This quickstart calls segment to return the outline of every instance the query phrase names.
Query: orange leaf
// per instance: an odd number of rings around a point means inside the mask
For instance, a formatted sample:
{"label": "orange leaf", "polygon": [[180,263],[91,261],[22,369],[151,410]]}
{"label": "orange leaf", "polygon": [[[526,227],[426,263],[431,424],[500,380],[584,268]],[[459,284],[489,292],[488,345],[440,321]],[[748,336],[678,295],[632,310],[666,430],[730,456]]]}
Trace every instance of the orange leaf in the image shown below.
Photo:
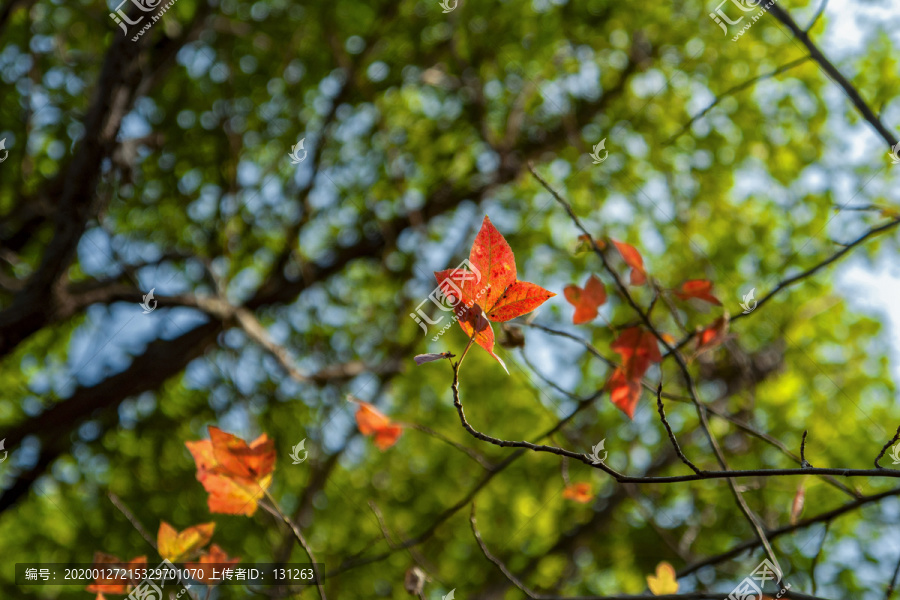
{"label": "orange leaf", "polygon": [[381,451],[385,451],[396,443],[402,432],[402,427],[394,423],[387,417],[370,404],[365,402],[353,399],[360,406],[356,414],[356,418],[359,430],[364,435],[374,435],[374,441],[376,445]]}
{"label": "orange leaf", "polygon": [[535,284],[529,282],[515,281],[506,289],[486,316],[491,320],[497,322],[504,322],[532,311],[555,294]]}
{"label": "orange leaf", "polygon": [[588,279],[583,289],[575,285],[568,285],[564,290],[564,294],[567,301],[575,307],[575,312],[573,318],[573,324],[580,324],[588,322],[597,317],[598,313],[598,307],[605,303],[606,299],[606,293],[602,282],[592,274]]}
{"label": "orange leaf", "polygon": [[716,347],[724,341],[728,331],[729,323],[729,318],[727,313],[700,331],[697,336],[697,346],[695,354],[699,354]]}
{"label": "orange leaf", "polygon": [[695,298],[717,305],[721,306],[721,302],[716,297],[712,295],[713,282],[704,279],[686,280],[677,290],[673,290],[675,295],[682,300],[686,300],[691,298]]}
{"label": "orange leaf", "polygon": [[675,571],[671,564],[665,561],[661,561],[657,566],[655,576],[646,576],[649,589],[653,595],[659,595],[676,594],[679,588]]}
{"label": "orange leaf", "polygon": [[590,484],[586,483],[577,483],[567,486],[563,492],[563,498],[572,500],[581,503],[588,503],[593,497]]}
{"label": "orange leaf", "polygon": [[630,279],[631,285],[643,285],[646,281],[646,271],[645,271],[642,257],[638,251],[632,246],[626,243],[612,240],[617,249],[627,265],[632,268]]}
{"label": "orange leaf", "polygon": [[181,561],[209,543],[215,528],[215,523],[207,523],[194,526],[178,532],[164,520],[159,527],[157,544],[160,556],[174,563]]}
{"label": "orange leaf", "polygon": [[630,419],[633,418],[634,411],[641,394],[641,386],[639,382],[628,378],[625,371],[621,368],[616,368],[605,386],[610,390],[612,403],[625,413]]}
{"label": "orange leaf", "polygon": [[271,483],[275,460],[274,444],[264,433],[249,444],[237,437],[210,426],[210,439],[185,443],[197,466],[196,476],[209,494],[208,503],[210,511],[215,513],[251,515],[255,513],[258,501]]}
{"label": "orange leaf", "polygon": [[441,292],[457,302],[450,301],[451,306],[462,302],[470,311],[457,310],[458,322],[469,337],[477,330],[475,341],[507,369],[493,351],[494,337],[488,321],[503,322],[532,311],[555,294],[533,283],[518,281],[514,255],[509,245],[486,215],[474,241],[468,260],[468,269],[450,269],[434,272]]}
{"label": "orange leaf", "polygon": [[611,345],[611,349],[621,355],[628,379],[640,379],[649,367],[651,362],[659,363],[662,359],[655,336],[651,333],[643,330],[639,327],[633,327],[624,331]]}
{"label": "orange leaf", "polygon": [[[139,580],[131,581],[125,581],[123,578],[113,577],[111,578],[96,578],[93,584],[86,587],[86,591],[92,593],[123,594],[127,594],[129,585],[133,585],[139,582]],[[130,561],[124,561],[113,555],[100,552],[95,552],[92,566],[96,568],[113,565],[119,568],[126,569],[139,569],[145,567],[147,563],[146,556],[140,556],[135,558]]]}
{"label": "orange leaf", "polygon": [[202,569],[203,565],[215,565],[215,569],[221,573],[222,569],[237,565],[240,561],[240,557],[231,558],[216,544],[212,544],[208,552],[204,552],[199,559],[199,563],[185,563],[185,569],[196,569],[204,573],[207,577],[196,577],[201,583],[212,584],[219,582],[219,578],[213,579],[213,569]]}

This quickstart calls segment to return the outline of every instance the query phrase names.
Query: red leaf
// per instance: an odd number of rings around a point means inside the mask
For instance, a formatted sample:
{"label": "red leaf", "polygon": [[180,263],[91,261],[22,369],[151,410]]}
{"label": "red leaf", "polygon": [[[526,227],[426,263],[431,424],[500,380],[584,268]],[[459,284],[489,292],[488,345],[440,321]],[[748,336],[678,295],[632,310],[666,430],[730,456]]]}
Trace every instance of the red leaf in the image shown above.
{"label": "red leaf", "polygon": [[697,346],[695,355],[713,349],[722,343],[725,339],[728,331],[729,323],[729,319],[727,313],[699,332],[697,336]]}
{"label": "red leaf", "polygon": [[639,380],[649,367],[651,362],[659,363],[662,359],[655,336],[651,333],[643,330],[639,327],[633,327],[624,331],[611,345],[611,349],[622,356],[622,360],[628,378]]}
{"label": "red leaf", "polygon": [[486,292],[487,284],[481,285],[481,277],[480,273],[463,269],[446,269],[446,270],[434,272],[439,287],[444,294],[452,299],[448,303],[450,307],[455,307],[460,299],[467,306],[472,307]]}
{"label": "red leaf", "polygon": [[357,424],[360,431],[363,435],[374,435],[374,440],[375,444],[381,451],[385,451],[396,443],[402,432],[402,427],[394,423],[386,416],[369,403],[357,400],[353,400],[359,405],[356,415]]}
{"label": "red leaf", "polygon": [[501,234],[492,224],[489,217],[485,216],[480,230],[475,239],[470,252],[469,260],[473,268],[479,271],[482,279],[477,285],[483,288],[490,286],[478,303],[487,313],[491,311],[497,301],[508,287],[516,281],[517,274],[514,255],[509,245]]}
{"label": "red leaf", "polygon": [[483,348],[496,360],[497,360],[508,374],[509,372],[503,360],[498,357],[493,351],[494,344],[495,340],[493,331],[489,321],[484,316],[481,312],[481,308],[477,305],[471,308],[466,309],[458,321],[460,325],[467,337],[471,337],[476,330],[474,342]]}
{"label": "red leaf", "polygon": [[632,246],[626,243],[612,240],[617,249],[627,265],[632,268],[630,281],[632,285],[643,285],[646,281],[646,271],[645,271],[642,257],[638,251]]}
{"label": "red leaf", "polygon": [[590,501],[593,496],[590,484],[586,483],[578,483],[567,486],[562,493],[563,498],[572,500],[581,503],[586,503]]}
{"label": "red leaf", "polygon": [[690,298],[695,298],[717,305],[721,305],[721,303],[716,297],[712,295],[713,282],[704,279],[686,280],[677,290],[673,290],[675,295],[682,300],[686,300]]}
{"label": "red leaf", "polygon": [[592,274],[587,281],[583,289],[575,285],[568,285],[564,290],[564,294],[568,302],[572,304],[575,308],[575,312],[573,316],[573,324],[581,324],[591,321],[597,317],[598,313],[598,307],[604,304],[606,300],[606,294],[605,289],[601,281]]}
{"label": "red leaf", "polygon": [[625,371],[621,368],[616,368],[607,383],[607,387],[610,391],[610,395],[611,402],[621,410],[632,420],[634,411],[639,400],[641,392],[641,386],[639,382],[628,378]]}
{"label": "red leaf", "polygon": [[530,312],[542,304],[555,294],[533,283],[516,281],[505,290],[491,310],[486,316],[491,320],[497,322],[504,322]]}
{"label": "red leaf", "polygon": [[250,444],[237,437],[210,426],[210,439],[185,443],[197,465],[196,477],[209,494],[208,505],[211,512],[229,514],[242,514],[249,516],[255,513],[258,501],[271,483],[275,460],[274,444],[264,433]]}
{"label": "red leaf", "polygon": [[449,269],[435,272],[435,277],[442,292],[451,299],[450,305],[455,306],[461,303],[468,307],[469,311],[457,310],[458,321],[464,332],[470,337],[477,331],[474,341],[505,367],[502,360],[493,353],[494,335],[488,320],[503,322],[532,311],[555,294],[529,282],[518,281],[514,255],[509,245],[486,215],[470,251],[467,269]]}

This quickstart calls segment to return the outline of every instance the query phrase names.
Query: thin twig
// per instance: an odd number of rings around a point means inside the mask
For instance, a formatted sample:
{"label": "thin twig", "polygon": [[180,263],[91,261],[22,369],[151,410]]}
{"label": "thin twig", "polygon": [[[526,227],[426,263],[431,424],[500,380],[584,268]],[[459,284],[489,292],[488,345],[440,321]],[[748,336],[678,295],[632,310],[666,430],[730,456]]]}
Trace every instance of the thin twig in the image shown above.
{"label": "thin twig", "polygon": [[280,518],[291,530],[301,546],[309,557],[316,581],[316,586],[321,600],[327,600],[322,580],[319,573],[315,558],[309,545],[299,528],[282,510],[275,499],[268,490],[265,490],[265,494],[272,506],[269,506],[262,501],[258,504],[275,516]]}
{"label": "thin twig", "polygon": [[810,576],[812,587],[812,594],[815,595],[817,586],[816,579],[815,570],[824,547],[830,525],[830,521],[824,524],[824,529],[821,541],[817,552],[812,561],[810,569]]}
{"label": "thin twig", "polygon": [[117,495],[112,492],[108,492],[108,497],[114,506],[127,518],[142,537],[152,546],[154,550],[159,551],[156,542],[144,528],[140,522],[124,504]]}
{"label": "thin twig", "polygon": [[668,434],[668,436],[678,456],[682,461],[684,463],[696,473],[701,473],[701,470],[696,467],[683,453],[671,428],[666,418],[662,398],[662,382],[660,382],[657,389],[657,402],[658,412],[662,422]]}
{"label": "thin twig", "polygon": [[405,428],[414,429],[425,433],[454,447],[467,455],[487,470],[491,470],[493,466],[485,457],[476,451],[450,439],[442,434],[423,425],[415,423],[402,422],[398,421],[397,423]]}
{"label": "thin twig", "polygon": [[818,9],[816,13],[805,30],[805,33],[809,34],[809,32],[815,25],[818,20],[824,12],[828,4],[828,0],[822,0]]}
{"label": "thin twig", "polygon": [[771,71],[752,78],[739,84],[716,96],[715,100],[694,116],[674,135],[662,144],[667,147],[675,140],[686,132],[695,122],[703,117],[723,100],[728,97],[753,85],[759,81],[773,77],[802,64],[811,58],[809,55],[788,63]]}
{"label": "thin twig", "polygon": [[811,464],[806,460],[805,455],[805,446],[808,433],[808,430],[804,430],[802,436],[800,451],[800,456],[801,462],[800,464],[801,468],[810,468]]}
{"label": "thin twig", "polygon": [[497,567],[509,581],[519,589],[529,598],[536,600],[540,597],[536,593],[526,586],[497,558],[488,550],[477,528],[475,506],[474,501],[471,508],[470,523],[474,536],[484,556]]}
{"label": "thin twig", "polygon": [[899,143],[887,127],[886,128],[862,98],[858,91],[824,55],[818,47],[812,42],[807,33],[800,28],[785,9],[776,3],[771,5],[768,12],[790,29],[793,34],[807,49],[812,57],[826,74],[841,87],[846,95],[862,116],[881,136],[888,145],[892,146]]}
{"label": "thin twig", "polygon": [[891,578],[885,592],[885,600],[890,600],[896,585],[898,574],[900,571],[900,558],[898,558],[893,574]]}

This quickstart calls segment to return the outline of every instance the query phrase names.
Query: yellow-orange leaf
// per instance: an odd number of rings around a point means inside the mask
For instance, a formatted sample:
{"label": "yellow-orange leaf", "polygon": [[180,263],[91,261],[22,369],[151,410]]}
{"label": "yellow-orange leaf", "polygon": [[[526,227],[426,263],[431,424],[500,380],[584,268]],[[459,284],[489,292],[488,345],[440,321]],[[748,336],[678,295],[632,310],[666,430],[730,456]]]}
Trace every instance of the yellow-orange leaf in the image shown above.
{"label": "yellow-orange leaf", "polygon": [[677,593],[679,588],[676,577],[676,573],[672,565],[665,561],[658,563],[655,576],[649,574],[646,578],[648,587],[652,594],[657,595],[673,594]]}
{"label": "yellow-orange leaf", "polygon": [[210,426],[210,439],[185,443],[194,458],[197,468],[196,476],[209,494],[208,503],[210,511],[216,513],[254,515],[259,499],[263,496],[271,483],[275,462],[274,444],[264,433],[249,444],[237,437]]}
{"label": "yellow-orange leaf", "polygon": [[695,354],[699,354],[708,350],[714,349],[724,341],[728,331],[729,323],[729,317],[727,313],[700,331],[697,336],[697,346]]}
{"label": "yellow-orange leaf", "polygon": [[642,257],[636,248],[626,243],[612,240],[623,259],[628,266],[632,268],[630,279],[630,284],[636,286],[643,285],[646,281],[646,271],[645,271]]}
{"label": "yellow-orange leaf", "polygon": [[[135,558],[130,561],[124,561],[113,555],[100,552],[95,552],[93,560],[93,568],[100,568],[107,567],[107,570],[112,568],[129,569],[140,569],[147,566],[146,556],[140,556]],[[86,591],[92,593],[123,594],[127,594],[129,585],[133,585],[139,582],[139,580],[131,581],[127,581],[122,578],[114,576],[110,578],[95,577],[94,583],[86,587]]]}
{"label": "yellow-orange leaf", "polygon": [[230,558],[217,544],[212,544],[208,552],[203,553],[199,559],[199,563],[189,563],[185,564],[185,569],[195,569],[199,572],[203,572],[207,576],[202,578],[196,577],[199,581],[209,584],[218,582],[218,579],[214,579],[212,569],[204,569],[202,565],[215,565],[215,570],[220,573],[225,568],[229,568],[241,562],[239,557]]}
{"label": "yellow-orange leaf", "polygon": [[589,483],[577,483],[567,486],[563,492],[563,498],[572,500],[581,503],[587,503],[594,497]]}
{"label": "yellow-orange leaf", "polygon": [[164,558],[174,563],[182,561],[209,543],[215,528],[215,523],[207,523],[194,526],[178,532],[164,520],[159,527],[157,543],[159,554]]}
{"label": "yellow-orange leaf", "polygon": [[703,279],[687,280],[677,289],[673,291],[677,297],[683,300],[694,298],[708,302],[717,305],[721,305],[721,303],[712,293],[712,289],[713,285],[711,281]]}
{"label": "yellow-orange leaf", "polygon": [[573,316],[573,324],[582,324],[590,321],[597,317],[599,307],[606,302],[606,293],[602,283],[596,276],[590,275],[583,289],[575,285],[569,285],[564,288],[564,295],[567,301],[575,307],[575,312]]}
{"label": "yellow-orange leaf", "polygon": [[374,441],[376,445],[380,450],[385,451],[396,443],[402,432],[402,427],[394,423],[387,417],[370,404],[362,401],[353,399],[359,406],[356,415],[357,422],[360,432],[364,435],[374,435]]}

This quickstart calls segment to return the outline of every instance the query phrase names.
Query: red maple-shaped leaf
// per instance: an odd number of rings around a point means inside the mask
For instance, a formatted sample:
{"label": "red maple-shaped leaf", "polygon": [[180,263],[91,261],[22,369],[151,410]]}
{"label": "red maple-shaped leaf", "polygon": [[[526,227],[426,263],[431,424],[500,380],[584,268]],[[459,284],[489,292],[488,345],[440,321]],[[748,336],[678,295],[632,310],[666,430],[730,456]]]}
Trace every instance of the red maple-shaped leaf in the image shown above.
{"label": "red maple-shaped leaf", "polygon": [[621,355],[623,364],[627,375],[629,379],[640,379],[649,367],[652,362],[661,362],[662,358],[658,348],[657,341],[653,334],[638,327],[633,327],[624,331],[611,345],[611,349]]}
{"label": "red maple-shaped leaf", "polygon": [[641,388],[640,379],[636,380],[628,378],[625,370],[621,368],[616,368],[607,383],[607,388],[610,392],[610,396],[611,402],[621,410],[631,419],[633,415],[641,394]]}
{"label": "red maple-shaped leaf", "polygon": [[686,280],[678,289],[673,290],[675,295],[682,300],[693,298],[699,299],[717,305],[721,305],[721,303],[712,293],[713,282],[703,279]]}
{"label": "red maple-shaped leaf", "polygon": [[566,487],[563,492],[563,498],[572,500],[581,503],[588,503],[593,497],[593,496],[590,484],[586,483],[575,483]]}
{"label": "red maple-shaped leaf", "polygon": [[605,289],[601,281],[596,276],[591,275],[585,284],[585,288],[581,288],[576,285],[569,285],[564,288],[564,295],[567,301],[575,307],[575,312],[573,316],[573,324],[580,324],[592,321],[598,314],[598,308],[606,302],[606,294]]}
{"label": "red maple-shaped leaf", "polygon": [[207,523],[194,526],[179,532],[166,522],[162,521],[159,528],[157,542],[159,555],[173,563],[180,562],[205,546],[210,540],[215,529],[215,523]]}
{"label": "red maple-shaped leaf", "polygon": [[486,215],[470,251],[467,269],[451,269],[435,272],[435,277],[442,292],[451,299],[451,304],[461,304],[473,310],[466,311],[461,306],[457,311],[461,328],[470,336],[477,331],[474,341],[502,364],[501,360],[493,353],[494,335],[489,321],[504,322],[532,311],[555,294],[535,284],[517,280],[517,272],[514,255],[509,245]]}
{"label": "red maple-shaped leaf", "polygon": [[273,443],[265,433],[249,444],[245,441],[210,425],[210,439],[185,443],[195,461],[197,468],[196,476],[208,493],[208,504],[210,511],[216,513],[254,515],[259,499],[263,496],[271,483],[276,457]]}
{"label": "red maple-shaped leaf", "polygon": [[140,556],[128,561],[124,561],[113,555],[95,551],[92,568],[98,569],[99,574],[110,573],[110,578],[96,577],[93,583],[86,587],[86,592],[102,594],[127,594],[129,586],[138,584],[141,579],[129,580],[122,577],[118,577],[112,569],[133,569],[139,572],[147,565],[146,556]]}
{"label": "red maple-shaped leaf", "polygon": [[695,356],[706,351],[713,349],[721,344],[726,338],[729,326],[729,317],[727,313],[714,321],[708,326],[699,331],[697,335],[697,344]]}
{"label": "red maple-shaped leaf", "polygon": [[373,435],[375,444],[381,451],[385,451],[396,443],[402,432],[402,426],[394,423],[387,417],[370,404],[356,399],[351,399],[359,405],[356,414],[356,419],[359,430],[364,435]]}
{"label": "red maple-shaped leaf", "polygon": [[641,394],[641,380],[651,363],[659,363],[662,359],[655,336],[639,327],[632,327],[622,332],[619,336],[611,345],[611,349],[622,357],[622,366],[616,368],[607,383],[607,387],[610,391],[612,402],[626,414],[629,418],[633,418],[634,411]]}
{"label": "red maple-shaped leaf", "polygon": [[627,265],[632,268],[630,279],[631,285],[639,286],[644,284],[647,279],[642,257],[638,251],[632,246],[626,243],[612,240],[618,251]]}

